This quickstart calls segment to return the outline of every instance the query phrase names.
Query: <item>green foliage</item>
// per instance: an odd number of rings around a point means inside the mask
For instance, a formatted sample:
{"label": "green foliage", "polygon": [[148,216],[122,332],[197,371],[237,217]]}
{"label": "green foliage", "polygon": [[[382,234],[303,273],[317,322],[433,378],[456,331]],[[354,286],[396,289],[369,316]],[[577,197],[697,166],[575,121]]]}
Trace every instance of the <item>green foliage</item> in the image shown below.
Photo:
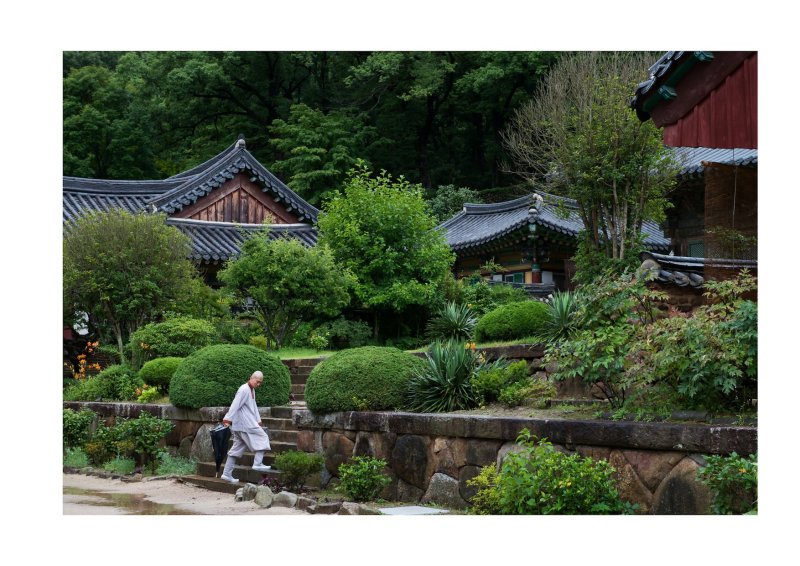
{"label": "green foliage", "polygon": [[302,489],[309,476],[322,471],[324,466],[324,457],[320,454],[314,454],[293,450],[280,453],[276,455],[274,467],[281,472],[281,481],[288,490],[293,491],[298,491]]}
{"label": "green foliage", "polygon": [[155,417],[146,412],[141,412],[138,418],[126,420],[114,426],[120,429],[119,433],[121,438],[130,442],[135,455],[139,463],[144,466],[149,463],[154,471],[158,463],[157,456],[159,452],[159,445],[162,440],[172,429],[174,425],[171,421]]}
{"label": "green foliage", "polygon": [[168,391],[170,381],[176,370],[182,361],[183,357],[160,357],[146,362],[139,371],[139,377],[144,384],[158,387],[165,391]]}
{"label": "green foliage", "polygon": [[355,456],[349,463],[344,463],[339,466],[338,471],[340,482],[338,488],[354,500],[358,502],[373,501],[380,493],[392,480],[383,472],[386,465],[385,460],[372,457]]}
{"label": "green foliage", "polygon": [[66,448],[63,459],[63,466],[75,468],[84,468],[89,466],[89,459],[83,449],[76,447],[74,448]]}
{"label": "green foliage", "polygon": [[439,186],[432,194],[427,202],[431,213],[438,223],[442,223],[461,211],[466,203],[478,204],[482,201],[477,191],[464,187],[456,187],[451,184],[449,185]]}
{"label": "green foliage", "polygon": [[446,301],[454,302],[467,305],[478,318],[503,305],[514,302],[520,302],[529,300],[524,290],[510,285],[496,284],[489,285],[486,281],[477,276],[454,281],[452,277],[444,278],[443,291]]}
{"label": "green foliage", "polygon": [[117,364],[108,367],[95,376],[79,380],[64,391],[64,401],[94,401],[98,400],[117,401],[128,401],[137,399],[136,390],[141,388],[143,384],[137,372],[127,365]]}
{"label": "green foliage", "polygon": [[663,145],[661,132],[651,121],[641,122],[629,106],[630,95],[646,76],[653,55],[644,53],[580,52],[561,59],[546,79],[538,95],[519,108],[502,135],[517,170],[529,181],[546,191],[575,199],[584,227],[586,248],[615,261],[625,260],[640,238],[642,222],[648,219],[662,221],[667,204],[666,195],[674,184],[678,168],[668,148]]}
{"label": "green foliage", "polygon": [[308,341],[310,346],[316,350],[319,351],[323,350],[327,348],[329,344],[329,334],[323,330],[317,329],[310,334]]}
{"label": "green foliage", "polygon": [[67,408],[63,410],[63,445],[65,449],[69,448],[80,447],[87,441],[90,435],[90,427],[96,416],[94,412],[86,408],[76,411]]}
{"label": "green foliage", "polygon": [[271,135],[270,144],[282,154],[283,158],[272,165],[275,171],[284,175],[288,184],[311,204],[318,206],[342,185],[349,170],[356,165],[357,159],[377,136],[375,128],[364,124],[366,116],[362,115],[349,116],[347,112],[337,111],[324,112],[301,103],[292,105],[287,120],[275,119],[269,127]]}
{"label": "green foliage", "polygon": [[742,514],[757,510],[757,475],[758,469],[757,454],[752,454],[748,457],[739,456],[735,451],[727,456],[707,456],[707,465],[698,471],[698,479],[710,488],[713,494],[712,513],[717,514]]}
{"label": "green foliage", "polygon": [[[363,409],[365,404],[370,410],[392,410],[404,406],[404,396],[413,372],[425,364],[421,359],[395,348],[367,346],[364,347],[340,351],[319,363],[312,371],[306,383],[305,396],[308,409],[316,413],[323,413]],[[357,407],[353,400],[355,396],[363,402]]]}
{"label": "green foliage", "polygon": [[155,358],[174,357],[184,357],[203,347],[214,343],[216,336],[216,329],[213,324],[205,320],[194,319],[186,317],[178,317],[168,319],[162,322],[146,324],[131,335],[132,365],[137,368],[141,368],[144,363]]}
{"label": "green foliage", "polygon": [[464,304],[459,305],[453,302],[448,302],[443,308],[439,310],[429,322],[426,329],[426,335],[429,339],[438,340],[446,340],[450,339],[466,341],[471,340],[473,335],[477,320],[470,307]]}
{"label": "green foliage", "polygon": [[722,282],[707,284],[706,296],[712,303],[696,309],[691,317],[675,317],[662,319],[640,330],[636,342],[630,346],[639,354],[627,369],[628,379],[641,386],[664,386],[675,393],[682,404],[690,408],[699,408],[714,411],[726,410],[737,411],[747,407],[750,400],[757,396],[757,306],[755,302],[736,299],[742,294],[753,290],[756,281],[746,273],[736,278]]}
{"label": "green foliage", "polygon": [[473,374],[470,379],[470,383],[479,405],[483,405],[497,400],[502,390],[515,383],[528,380],[529,376],[529,372],[526,360],[520,360],[520,361],[512,363],[505,367],[496,367],[488,368]]}
{"label": "green foliage", "polygon": [[295,331],[303,321],[310,321],[322,316],[336,316],[349,301],[348,288],[353,283],[349,272],[335,263],[333,254],[324,244],[308,248],[295,239],[285,238],[270,239],[267,228],[262,232],[247,239],[242,246],[241,255],[228,263],[218,276],[228,290],[246,305],[253,304],[251,312],[267,338],[267,348],[278,349]]}
{"label": "green foliage", "polygon": [[503,388],[499,393],[498,400],[508,407],[515,407],[527,403],[531,404],[539,408],[544,408],[548,400],[556,396],[557,391],[554,385],[548,381],[536,379],[526,379],[524,380],[515,382]]}
{"label": "green foliage", "polygon": [[156,387],[145,384],[142,388],[140,393],[137,398],[137,402],[142,403],[152,403],[158,399],[163,395],[161,391]]}
{"label": "green foliage", "polygon": [[472,408],[478,405],[478,398],[471,382],[473,376],[485,369],[502,367],[506,361],[499,360],[487,365],[482,354],[477,353],[470,345],[457,340],[435,341],[426,354],[425,364],[415,371],[407,392],[407,407],[413,412],[445,412]]}
{"label": "green foliage", "polygon": [[508,453],[504,460],[496,483],[499,494],[499,505],[501,514],[561,514],[566,515],[589,514],[629,514],[633,512],[634,506],[620,499],[613,476],[615,470],[606,460],[594,461],[576,454],[567,455],[555,449],[552,444],[543,439],[536,443],[528,430],[524,428],[516,442],[523,447],[521,451]]}
{"label": "green foliage", "polygon": [[262,350],[267,351],[267,338],[264,336],[252,336],[249,340],[249,344]]}
{"label": "green foliage", "polygon": [[494,310],[481,317],[475,329],[475,333],[477,341],[504,340],[510,340],[532,336],[539,334],[550,319],[550,312],[546,304],[534,300],[521,302],[509,303]]}
{"label": "green foliage", "polygon": [[370,341],[373,333],[368,323],[358,320],[347,320],[343,318],[321,324],[317,330],[323,332],[328,336],[329,344],[333,349],[355,348],[367,345]]}
{"label": "green foliage", "polygon": [[192,475],[196,473],[197,465],[196,461],[178,456],[173,456],[166,452],[162,452],[159,456],[159,462],[154,474],[159,476],[174,475],[186,476],[184,475]]}
{"label": "green foliage", "polygon": [[133,454],[133,445],[129,438],[125,438],[125,427],[121,426],[124,421],[119,419],[114,427],[107,427],[103,421],[99,422],[97,427],[90,440],[86,443],[84,448],[92,465],[95,466],[101,466],[110,459],[115,457],[126,456]]}
{"label": "green foliage", "polygon": [[111,342],[103,336],[114,336],[124,363],[125,359],[123,348],[129,337],[137,328],[155,319],[191,284],[197,273],[189,259],[190,239],[176,228],[166,225],[163,214],[131,214],[121,209],[114,209],[107,212],[90,212],[65,227],[63,246],[63,290],[65,315],[82,311],[88,313],[90,326],[100,332],[101,342]]}
{"label": "green foliage", "polygon": [[229,406],[238,388],[258,369],[264,373],[263,385],[256,389],[256,401],[259,406],[278,406],[288,403],[291,383],[288,369],[276,356],[249,345],[217,344],[206,347],[185,358],[176,370],[170,383],[170,402],[177,407],[195,409],[208,406]]}
{"label": "green foliage", "polygon": [[588,241],[587,234],[583,231],[579,237],[575,254],[573,258],[576,270],[573,280],[577,285],[590,285],[599,279],[620,277],[623,273],[635,271],[641,265],[640,253],[644,248],[638,238],[627,242],[626,249],[622,258],[609,257],[604,249],[598,249],[592,242]]}
{"label": "green foliage", "polygon": [[501,514],[502,508],[501,509],[500,495],[497,483],[499,476],[495,465],[489,465],[481,468],[479,475],[471,479],[467,480],[467,486],[479,489],[476,493],[469,501],[470,505],[468,509],[468,514],[483,515],[496,515]]}
{"label": "green foliage", "polygon": [[554,380],[561,380],[576,377],[588,383],[597,385],[614,409],[620,408],[625,402],[627,390],[632,384],[625,372],[634,362],[633,356],[637,351],[632,345],[640,329],[655,320],[657,311],[656,302],[665,298],[664,294],[648,290],[643,281],[634,279],[628,273],[619,278],[609,275],[582,289],[582,298],[574,315],[581,324],[570,339],[548,345],[543,363],[555,363],[557,370],[550,375]]}
{"label": "green foliage", "polygon": [[112,459],[104,463],[102,467],[105,470],[117,474],[124,475],[128,475],[133,473],[136,467],[136,462],[131,458],[117,456]]}
{"label": "green foliage", "polygon": [[757,248],[757,237],[745,234],[735,229],[716,226],[706,230],[705,232],[712,237],[712,245],[716,244],[715,249],[705,257],[720,257],[730,259],[754,259],[755,252]]}
{"label": "green foliage", "polygon": [[568,339],[574,335],[582,325],[579,316],[580,296],[578,292],[562,291],[557,291],[547,303],[550,315],[537,337],[544,342],[555,343]]}
{"label": "green foliage", "polygon": [[442,234],[434,229],[435,221],[427,211],[420,187],[411,184],[402,177],[394,179],[384,171],[374,178],[364,164],[354,170],[345,185],[344,193],[338,193],[326,203],[319,217],[320,243],[330,247],[338,263],[356,276],[354,291],[357,302],[370,309],[387,309],[398,312],[412,305],[430,305],[435,298],[439,282],[452,264],[454,257]]}

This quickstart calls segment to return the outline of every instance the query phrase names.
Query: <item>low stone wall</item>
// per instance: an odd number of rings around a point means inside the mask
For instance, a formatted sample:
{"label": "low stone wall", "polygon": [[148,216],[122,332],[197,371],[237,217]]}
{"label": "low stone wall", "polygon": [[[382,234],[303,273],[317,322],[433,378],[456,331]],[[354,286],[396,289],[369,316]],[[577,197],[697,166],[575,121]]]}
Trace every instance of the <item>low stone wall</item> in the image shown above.
{"label": "low stone wall", "polygon": [[[113,402],[64,402],[62,407],[77,411],[86,408],[96,413],[107,426],[113,426],[118,418],[138,418],[143,411],[156,417],[172,421],[174,425],[173,429],[161,442],[162,446],[172,453],[201,462],[214,461],[213,452],[208,431],[220,423],[229,407],[207,407],[195,410],[183,409],[168,405]],[[262,417],[269,417],[269,408],[261,409]]]}
{"label": "low stone wall", "polygon": [[697,470],[705,464],[704,455],[737,453],[745,456],[757,451],[757,428],[745,427],[657,423],[551,420],[389,412],[350,412],[316,415],[308,411],[295,411],[294,422],[299,431],[297,442],[299,450],[324,454],[326,469],[322,478],[324,486],[336,476],[339,465],[354,456],[371,456],[385,459],[392,482],[381,495],[387,499],[415,502],[435,502],[457,508],[466,507],[475,490],[465,483],[477,475],[481,467],[491,464],[499,466],[507,453],[518,449],[514,439],[526,427],[538,438],[546,438],[562,451],[609,461],[615,467],[622,498],[638,504],[640,514],[703,514],[708,512],[711,496],[710,491],[696,480]]}

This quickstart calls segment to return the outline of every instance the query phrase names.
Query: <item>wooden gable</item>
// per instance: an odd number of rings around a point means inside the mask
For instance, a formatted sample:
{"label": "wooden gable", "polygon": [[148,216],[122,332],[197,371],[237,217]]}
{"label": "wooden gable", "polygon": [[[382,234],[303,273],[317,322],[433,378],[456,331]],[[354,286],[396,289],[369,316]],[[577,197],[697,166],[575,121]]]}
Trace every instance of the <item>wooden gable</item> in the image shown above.
{"label": "wooden gable", "polygon": [[172,217],[199,220],[248,224],[262,224],[267,218],[269,223],[276,224],[292,224],[301,222],[297,216],[287,211],[285,207],[276,201],[262,190],[260,186],[250,180],[250,176],[240,172],[217,189],[202,197],[192,204],[174,213]]}

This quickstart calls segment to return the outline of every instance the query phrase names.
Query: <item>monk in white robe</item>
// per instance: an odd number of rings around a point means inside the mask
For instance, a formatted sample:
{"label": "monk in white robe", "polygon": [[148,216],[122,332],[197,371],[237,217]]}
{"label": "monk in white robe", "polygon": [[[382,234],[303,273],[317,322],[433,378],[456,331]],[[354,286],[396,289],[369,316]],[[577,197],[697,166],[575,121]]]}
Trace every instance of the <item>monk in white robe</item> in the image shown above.
{"label": "monk in white robe", "polygon": [[257,370],[251,376],[248,381],[239,388],[229,409],[223,419],[223,424],[231,428],[233,444],[228,452],[227,460],[221,478],[232,483],[240,481],[232,476],[236,461],[247,449],[254,452],[254,463],[252,467],[255,471],[266,472],[271,468],[262,464],[265,451],[270,449],[269,438],[261,426],[261,419],[255,397],[255,389],[261,386],[263,382],[263,373]]}

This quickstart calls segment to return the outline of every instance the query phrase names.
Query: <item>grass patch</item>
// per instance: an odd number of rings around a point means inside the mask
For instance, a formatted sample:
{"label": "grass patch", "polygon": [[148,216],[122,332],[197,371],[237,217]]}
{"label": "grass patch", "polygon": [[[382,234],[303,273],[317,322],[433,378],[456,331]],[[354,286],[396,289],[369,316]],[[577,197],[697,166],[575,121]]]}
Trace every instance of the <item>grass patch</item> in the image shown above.
{"label": "grass patch", "polygon": [[63,465],[67,467],[82,468],[89,466],[89,462],[87,454],[80,448],[67,448],[66,453],[63,459]]}
{"label": "grass patch", "polygon": [[165,452],[160,458],[160,463],[156,470],[155,475],[159,476],[170,475],[191,475],[196,473],[197,461],[178,456],[173,456]]}
{"label": "grass patch", "polygon": [[118,474],[125,475],[132,474],[136,467],[135,461],[130,458],[117,457],[103,464],[103,469],[106,471]]}
{"label": "grass patch", "polygon": [[286,347],[276,351],[272,351],[271,353],[275,354],[281,359],[292,359],[313,358],[326,357],[336,353],[334,350],[323,350],[319,351],[311,348],[289,347]]}

